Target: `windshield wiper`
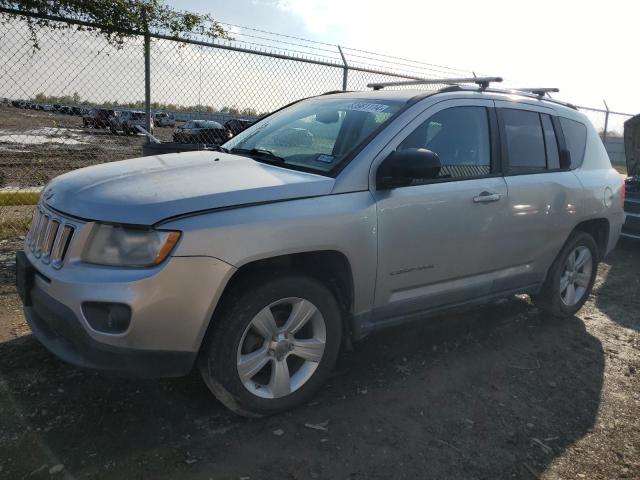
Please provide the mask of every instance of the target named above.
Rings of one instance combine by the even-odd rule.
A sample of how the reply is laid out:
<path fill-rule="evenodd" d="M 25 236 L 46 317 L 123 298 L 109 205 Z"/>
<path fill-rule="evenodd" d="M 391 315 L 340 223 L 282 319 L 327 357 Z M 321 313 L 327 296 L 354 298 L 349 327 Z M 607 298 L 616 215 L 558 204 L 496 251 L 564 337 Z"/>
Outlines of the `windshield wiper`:
<path fill-rule="evenodd" d="M 223 147 L 220 145 L 212 145 L 208 147 L 207 146 L 207 150 L 213 151 L 217 151 L 225 153 L 229 153 L 229 151 L 227 148 Z"/>
<path fill-rule="evenodd" d="M 230 153 L 236 153 L 243 154 L 247 155 L 256 160 L 274 164 L 279 165 L 285 164 L 285 159 L 281 157 L 276 155 L 269 150 L 256 148 L 248 149 L 236 148 L 230 149 Z"/>

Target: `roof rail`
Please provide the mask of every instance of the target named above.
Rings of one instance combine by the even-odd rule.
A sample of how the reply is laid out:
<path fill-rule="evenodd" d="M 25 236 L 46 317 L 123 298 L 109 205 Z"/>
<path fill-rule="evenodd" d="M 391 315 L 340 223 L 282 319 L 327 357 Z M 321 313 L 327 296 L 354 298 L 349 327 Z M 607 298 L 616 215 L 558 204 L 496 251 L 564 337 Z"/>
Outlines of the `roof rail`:
<path fill-rule="evenodd" d="M 514 90 L 524 92 L 531 93 L 540 97 L 542 97 L 550 93 L 558 93 L 560 90 L 557 88 L 553 87 L 547 88 L 549 87 L 542 87 L 538 88 L 517 88 Z"/>
<path fill-rule="evenodd" d="M 454 85 L 461 83 L 474 83 L 483 88 L 489 87 L 489 84 L 493 82 L 501 82 L 503 81 L 502 77 L 468 77 L 466 78 L 452 78 L 430 79 L 421 79 L 401 81 L 387 82 L 370 83 L 366 86 L 375 90 L 379 90 L 386 87 L 419 85 L 440 84 Z"/>

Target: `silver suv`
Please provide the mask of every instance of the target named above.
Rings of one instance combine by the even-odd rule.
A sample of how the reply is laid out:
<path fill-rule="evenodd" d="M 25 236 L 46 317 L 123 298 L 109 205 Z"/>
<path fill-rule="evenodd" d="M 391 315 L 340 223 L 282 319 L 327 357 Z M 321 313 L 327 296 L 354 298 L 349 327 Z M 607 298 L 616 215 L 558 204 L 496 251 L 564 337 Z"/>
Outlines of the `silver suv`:
<path fill-rule="evenodd" d="M 531 93 L 452 85 L 439 91 L 385 90 L 321 95 L 294 103 L 257 122 L 215 150 L 155 156 L 98 165 L 61 175 L 47 186 L 17 264 L 17 285 L 32 332 L 52 353 L 73 364 L 146 376 L 181 376 L 198 367 L 214 396 L 236 413 L 255 416 L 277 413 L 306 401 L 325 383 L 342 347 L 380 329 L 414 319 L 425 321 L 431 313 L 525 292 L 548 314 L 562 318 L 575 314 L 590 294 L 599 261 L 615 247 L 624 218 L 621 202 L 622 178 L 611 166 L 600 138 L 585 116 L 569 106 Z"/>

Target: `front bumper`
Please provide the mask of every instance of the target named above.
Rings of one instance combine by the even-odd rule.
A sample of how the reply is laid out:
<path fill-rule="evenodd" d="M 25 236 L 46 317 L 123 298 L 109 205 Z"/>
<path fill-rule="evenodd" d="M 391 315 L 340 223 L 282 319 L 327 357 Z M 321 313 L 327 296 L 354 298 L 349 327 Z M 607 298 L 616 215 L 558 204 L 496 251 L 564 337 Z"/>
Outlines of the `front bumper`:
<path fill-rule="evenodd" d="M 34 336 L 52 353 L 68 363 L 81 367 L 110 371 L 143 377 L 169 377 L 185 375 L 190 371 L 194 363 L 197 353 L 191 352 L 144 350 L 111 346 L 97 341 L 87 334 L 80 321 L 71 309 L 54 299 L 35 285 L 31 290 L 32 305 L 24 307 L 25 316 Z"/>
<path fill-rule="evenodd" d="M 191 370 L 210 320 L 223 289 L 234 270 L 230 265 L 211 257 L 172 257 L 162 265 L 151 269 L 125 269 L 70 262 L 57 271 L 41 264 L 29 251 L 25 256 L 36 271 L 33 281 L 28 285 L 30 304 L 24 307 L 25 316 L 36 338 L 50 351 L 65 361 L 78 366 L 146 377 L 182 376 Z M 84 302 L 108 302 L 126 304 L 131 308 L 131 321 L 126 331 L 116 334 L 93 330 L 81 309 Z"/>

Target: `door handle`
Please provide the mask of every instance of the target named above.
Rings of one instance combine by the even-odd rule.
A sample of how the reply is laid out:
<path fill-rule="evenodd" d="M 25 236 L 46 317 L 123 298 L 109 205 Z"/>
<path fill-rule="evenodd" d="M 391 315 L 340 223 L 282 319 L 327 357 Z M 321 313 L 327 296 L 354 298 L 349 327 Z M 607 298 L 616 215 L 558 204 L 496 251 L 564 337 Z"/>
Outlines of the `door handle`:
<path fill-rule="evenodd" d="M 495 202 L 500 200 L 502 196 L 500 193 L 496 193 L 485 191 L 483 191 L 483 192 L 473 198 L 474 203 L 486 203 Z"/>

